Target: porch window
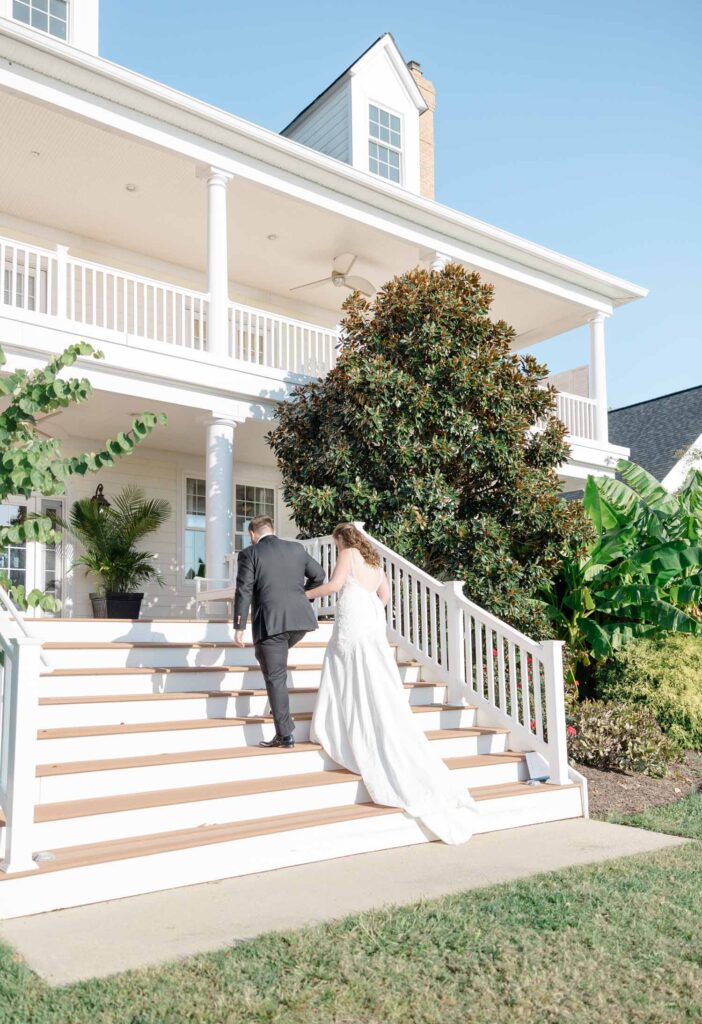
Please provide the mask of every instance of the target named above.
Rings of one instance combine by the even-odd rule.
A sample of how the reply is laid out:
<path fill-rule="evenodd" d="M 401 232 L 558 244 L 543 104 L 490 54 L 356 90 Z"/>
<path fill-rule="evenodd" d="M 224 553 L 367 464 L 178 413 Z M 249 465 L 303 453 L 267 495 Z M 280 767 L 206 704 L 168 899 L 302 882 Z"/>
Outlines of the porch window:
<path fill-rule="evenodd" d="M 13 586 L 27 586 L 27 552 L 25 543 L 19 544 L 8 544 L 0 550 L 0 572 L 8 576 Z M 18 505 L 8 503 L 0 505 L 0 526 L 7 527 L 21 524 L 27 518 L 27 507 L 23 505 Z"/>
<path fill-rule="evenodd" d="M 275 511 L 275 494 L 274 489 L 252 485 L 236 485 L 235 504 L 235 551 L 240 551 L 250 544 L 248 529 L 250 520 L 259 515 L 269 515 L 274 521 Z"/>
<path fill-rule="evenodd" d="M 68 10 L 68 0 L 13 0 L 13 16 L 16 20 L 52 35 L 62 40 L 67 40 Z"/>
<path fill-rule="evenodd" d="M 184 571 L 185 579 L 191 580 L 205 575 L 205 541 L 206 519 L 206 481 L 202 479 L 186 477 L 185 500 L 184 561 Z"/>
<path fill-rule="evenodd" d="M 375 174 L 397 183 L 401 182 L 401 156 L 402 152 L 401 121 L 399 117 L 373 104 L 369 104 L 369 170 Z"/>

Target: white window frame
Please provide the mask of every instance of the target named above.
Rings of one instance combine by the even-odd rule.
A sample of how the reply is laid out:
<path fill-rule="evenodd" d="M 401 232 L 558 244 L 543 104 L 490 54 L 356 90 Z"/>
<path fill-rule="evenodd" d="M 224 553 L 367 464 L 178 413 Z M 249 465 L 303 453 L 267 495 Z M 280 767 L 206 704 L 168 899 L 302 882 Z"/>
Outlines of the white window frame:
<path fill-rule="evenodd" d="M 367 154 L 369 173 L 391 184 L 402 186 L 404 182 L 406 131 L 405 119 L 402 112 L 392 108 L 381 102 L 368 98 L 366 115 Z M 380 111 L 398 119 L 400 123 L 400 147 L 395 146 L 389 142 L 385 142 L 372 135 L 370 129 L 371 107 L 375 107 Z M 371 143 L 397 154 L 399 159 L 399 181 L 394 181 L 391 177 L 386 177 L 370 168 L 370 147 Z"/>
<path fill-rule="evenodd" d="M 187 478 L 202 480 L 206 479 L 204 471 L 191 468 L 181 468 L 179 474 L 179 490 L 177 534 L 177 550 L 179 587 L 186 592 L 195 590 L 195 579 L 187 579 L 185 575 L 185 542 L 186 518 Z M 262 487 L 274 492 L 274 520 L 277 533 L 283 520 L 285 507 L 282 495 L 282 488 L 275 482 L 250 475 L 241 476 L 235 469 L 235 477 L 232 494 L 232 534 L 234 539 L 236 532 L 236 486 L 245 486 Z"/>
<path fill-rule="evenodd" d="M 28 24 L 15 16 L 14 9 L 14 0 L 5 0 L 6 17 L 15 23 L 29 29 L 40 32 L 45 36 L 60 43 L 70 44 L 72 39 L 72 27 L 74 0 L 67 0 L 66 7 L 66 38 L 64 39 L 50 31 L 50 28 L 44 29 Z M 20 0 L 29 8 L 31 13 L 32 0 Z M 47 18 L 50 17 L 49 10 L 47 10 Z M 50 9 L 50 0 L 47 7 Z M 1 9 L 0 13 L 4 13 Z"/>

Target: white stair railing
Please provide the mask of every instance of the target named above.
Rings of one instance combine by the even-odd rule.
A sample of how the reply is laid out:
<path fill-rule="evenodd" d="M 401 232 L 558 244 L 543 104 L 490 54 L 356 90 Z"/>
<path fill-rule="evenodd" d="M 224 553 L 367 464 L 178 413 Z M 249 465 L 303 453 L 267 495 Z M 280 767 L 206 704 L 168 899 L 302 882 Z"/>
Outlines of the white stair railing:
<path fill-rule="evenodd" d="M 473 704 L 478 707 L 482 724 L 509 728 L 512 749 L 537 752 L 547 762 L 549 779 L 561 785 L 569 780 L 566 743 L 562 648 L 561 641 L 536 642 L 464 597 L 461 582 L 442 583 L 376 540 L 356 523 L 381 554 L 389 586 L 387 610 L 388 636 L 423 665 L 431 676 L 447 684 L 449 704 L 460 705 Z M 326 536 L 302 542 L 330 576 L 336 562 L 336 548 L 332 537 Z M 335 594 L 319 601 L 319 612 L 333 612 Z"/>
<path fill-rule="evenodd" d="M 5 822 L 4 828 L 0 829 L 0 871 L 7 873 L 34 870 L 37 866 L 32 857 L 33 850 L 38 698 L 39 677 L 41 668 L 41 640 L 28 635 L 22 617 L 7 593 L 0 586 L 0 806 Z"/>

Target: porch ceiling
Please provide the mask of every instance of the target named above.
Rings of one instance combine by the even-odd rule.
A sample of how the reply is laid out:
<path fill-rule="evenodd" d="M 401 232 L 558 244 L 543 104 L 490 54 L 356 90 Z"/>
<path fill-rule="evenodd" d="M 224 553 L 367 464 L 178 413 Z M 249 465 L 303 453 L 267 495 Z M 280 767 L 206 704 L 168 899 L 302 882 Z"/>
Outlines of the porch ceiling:
<path fill-rule="evenodd" d="M 142 443 L 141 448 L 173 452 L 204 458 L 206 450 L 206 426 L 211 414 L 209 410 L 192 408 L 166 403 L 143 402 L 137 397 L 101 391 L 88 401 L 44 418 L 39 424 L 42 431 L 65 442 L 67 448 L 82 448 L 86 445 L 93 449 L 130 425 L 133 416 L 143 411 L 164 412 L 168 417 L 167 427 L 158 427 Z M 235 457 L 236 461 L 265 466 L 275 466 L 275 460 L 265 441 L 265 436 L 272 426 L 270 422 L 249 419 L 237 426 L 235 438 Z"/>
<path fill-rule="evenodd" d="M 4 158 L 0 165 L 0 214 L 53 229 L 30 233 L 35 244 L 68 243 L 75 254 L 108 263 L 115 262 L 114 246 L 122 251 L 119 263 L 127 269 L 203 288 L 206 258 L 206 189 L 192 161 L 172 151 L 153 146 L 14 93 L 0 91 L 0 121 L 4 127 Z M 329 325 L 336 323 L 346 291 L 329 284 L 291 295 L 291 287 L 328 275 L 333 257 L 345 251 L 359 254 L 354 270 L 379 286 L 390 277 L 428 259 L 430 254 L 416 245 L 353 219 L 239 177 L 229 185 L 229 253 L 232 296 L 286 311 Z M 565 332 L 584 323 L 591 310 L 586 306 L 498 274 L 482 273 L 495 287 L 494 316 L 511 322 L 524 345 Z M 126 184 L 137 185 L 136 191 L 127 191 Z"/>

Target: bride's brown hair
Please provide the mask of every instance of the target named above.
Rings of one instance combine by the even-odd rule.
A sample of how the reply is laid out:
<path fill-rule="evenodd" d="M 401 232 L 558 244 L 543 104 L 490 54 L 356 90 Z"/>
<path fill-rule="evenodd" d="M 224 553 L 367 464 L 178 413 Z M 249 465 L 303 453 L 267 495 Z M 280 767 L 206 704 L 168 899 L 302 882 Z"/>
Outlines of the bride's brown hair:
<path fill-rule="evenodd" d="M 381 566 L 381 559 L 379 553 L 366 537 L 362 534 L 354 524 L 350 523 L 343 523 L 336 526 L 332 533 L 335 540 L 340 539 L 346 547 L 358 550 L 366 563 L 377 568 Z"/>

